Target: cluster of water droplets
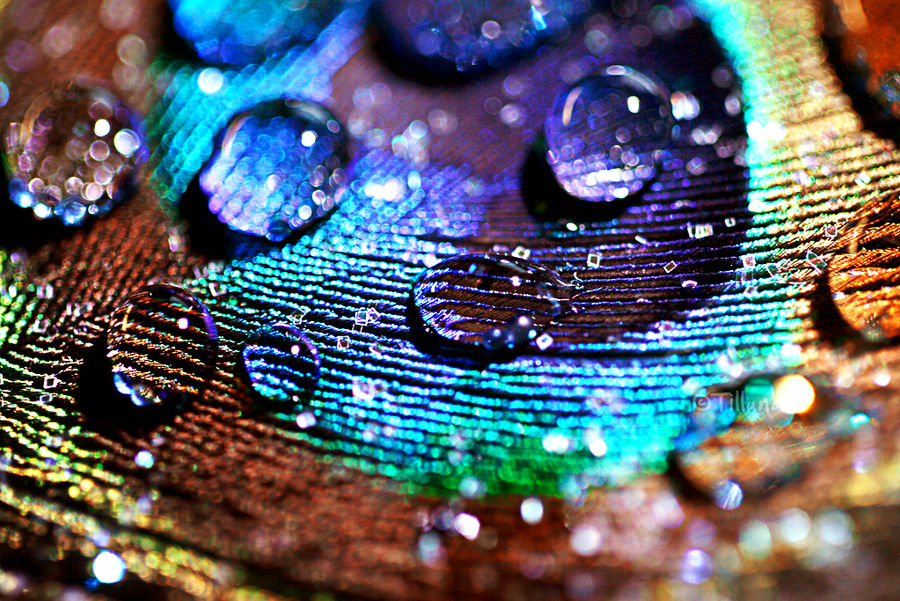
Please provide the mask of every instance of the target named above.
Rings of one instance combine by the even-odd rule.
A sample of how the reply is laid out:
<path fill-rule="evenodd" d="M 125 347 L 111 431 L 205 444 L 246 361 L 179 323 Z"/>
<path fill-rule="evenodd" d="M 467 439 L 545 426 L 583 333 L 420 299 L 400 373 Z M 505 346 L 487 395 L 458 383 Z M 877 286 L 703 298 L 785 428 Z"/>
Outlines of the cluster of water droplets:
<path fill-rule="evenodd" d="M 219 134 L 212 155 L 195 180 L 211 212 L 234 230 L 280 242 L 311 225 L 336 208 L 347 179 L 347 139 L 342 125 L 326 108 L 303 99 L 265 101 L 234 116 Z M 691 426 L 678 443 L 676 462 L 685 478 L 726 510 L 738 506 L 745 495 L 759 495 L 796 476 L 828 450 L 836 437 L 851 431 L 864 417 L 841 418 L 834 396 L 802 375 L 782 373 L 743 380 L 730 394 L 710 395 L 691 417 Z M 11 124 L 4 139 L 11 200 L 41 219 L 54 217 L 71 226 L 103 213 L 133 192 L 147 151 L 137 113 L 105 89 L 75 85 L 37 97 L 19 122 Z M 555 179 L 570 197 L 590 203 L 611 203 L 635 198 L 657 177 L 672 142 L 674 121 L 693 111 L 690 101 L 674 99 L 658 76 L 619 63 L 603 67 L 559 91 L 544 119 L 540 148 Z M 546 330 L 560 319 L 579 312 L 579 298 L 592 291 L 552 269 L 519 256 L 484 254 L 455 256 L 426 269 L 415 281 L 410 292 L 416 320 L 431 336 L 498 356 L 533 344 L 542 351 L 554 345 Z M 106 342 L 114 389 L 133 406 L 177 408 L 201 395 L 212 374 L 219 351 L 216 327 L 205 305 L 184 289 L 158 284 L 131 293 L 110 316 Z M 587 14 L 591 3 L 574 0 L 545 8 L 530 2 L 495 3 L 413 1 L 376 4 L 393 50 L 435 70 L 468 75 L 511 61 Z M 265 27 L 250 33 L 241 22 L 223 20 L 223 7 L 171 0 L 177 27 L 204 60 L 228 63 L 259 62 L 317 34 L 337 9 L 327 3 L 269 3 L 245 9 L 257 13 L 272 5 Z M 895 299 L 862 299 L 861 292 L 898 263 L 893 229 L 876 224 L 878 216 L 854 221 L 844 256 L 830 262 L 828 280 L 838 312 L 865 338 L 879 343 L 900 336 Z M 252 332 L 241 351 L 241 362 L 253 393 L 268 401 L 298 403 L 316 387 L 322 364 L 316 345 L 294 324 L 277 321 Z M 743 408 L 716 404 L 726 397 L 750 402 Z"/>
<path fill-rule="evenodd" d="M 220 351 L 216 325 L 206 306 L 187 290 L 167 283 L 145 286 L 124 298 L 111 314 L 106 334 L 106 356 L 111 374 L 114 394 L 126 400 L 121 412 L 126 413 L 137 408 L 176 410 L 201 397 L 212 375 Z M 318 381 L 321 362 L 317 348 L 297 326 L 277 321 L 256 330 L 248 337 L 240 354 L 244 371 L 254 393 L 266 401 L 299 403 L 310 393 Z"/>

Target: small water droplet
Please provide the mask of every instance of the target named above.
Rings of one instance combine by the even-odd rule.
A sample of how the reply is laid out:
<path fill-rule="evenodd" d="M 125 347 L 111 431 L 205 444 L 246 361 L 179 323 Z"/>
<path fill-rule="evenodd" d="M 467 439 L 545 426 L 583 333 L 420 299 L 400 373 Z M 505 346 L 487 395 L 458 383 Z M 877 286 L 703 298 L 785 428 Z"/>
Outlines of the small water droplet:
<path fill-rule="evenodd" d="M 103 214 L 133 193 L 137 182 L 137 172 L 147 156 L 140 120 L 136 112 L 105 89 L 72 83 L 67 87 L 51 91 L 36 97 L 19 121 L 9 125 L 4 140 L 4 148 L 7 158 L 4 162 L 9 182 L 10 197 L 15 204 L 31 210 L 38 219 L 56 218 L 66 225 L 78 226 L 90 215 Z M 106 141 L 111 132 L 115 141 L 111 147 Z M 126 138 L 130 141 L 126 145 L 117 142 Z"/>
<path fill-rule="evenodd" d="M 767 525 L 762 520 L 754 519 L 746 523 L 741 529 L 739 536 L 739 547 L 741 554 L 753 560 L 761 561 L 766 559 L 771 552 L 773 543 L 771 531 Z"/>
<path fill-rule="evenodd" d="M 463 344 L 482 345 L 489 352 L 515 348 L 536 338 L 542 329 L 555 318 L 572 310 L 570 299 L 576 288 L 563 280 L 553 271 L 527 260 L 508 255 L 464 255 L 444 261 L 425 271 L 415 283 L 412 292 L 412 300 L 427 330 L 445 339 Z"/>
<path fill-rule="evenodd" d="M 290 324 L 282 323 L 261 328 L 251 336 L 242 352 L 244 367 L 254 390 L 263 398 L 271 401 L 282 402 L 294 401 L 308 393 L 318 380 L 321 363 L 317 348 L 298 328 Z"/>
<path fill-rule="evenodd" d="M 265 102 L 234 117 L 218 136 L 214 153 L 198 175 L 196 182 L 207 199 L 210 211 L 234 230 L 276 241 L 281 241 L 327 215 L 339 202 L 346 180 L 347 151 L 344 130 L 335 117 L 320 105 L 299 100 Z"/>
<path fill-rule="evenodd" d="M 672 120 L 667 92 L 654 78 L 624 66 L 612 65 L 579 81 L 570 89 L 557 96 L 544 124 L 548 161 L 560 185 L 571 195 L 582 200 L 597 202 L 620 200 L 639 192 L 648 181 L 655 177 L 660 156 L 671 142 Z"/>
<path fill-rule="evenodd" d="M 711 489 L 711 497 L 716 506 L 725 510 L 733 510 L 740 506 L 743 500 L 743 492 L 741 486 L 732 480 L 724 480 L 713 485 Z"/>
<path fill-rule="evenodd" d="M 791 545 L 797 545 L 806 539 L 810 532 L 811 526 L 811 521 L 807 513 L 801 509 L 794 507 L 786 510 L 781 513 L 776 524 L 776 533 L 781 540 Z"/>
<path fill-rule="evenodd" d="M 310 1 L 290 0 L 169 0 L 176 31 L 192 45 L 200 58 L 207 62 L 225 64 L 244 64 L 261 62 L 267 58 L 281 54 L 296 46 L 311 43 L 341 9 L 342 2 L 315 0 Z"/>
<path fill-rule="evenodd" d="M 214 363 L 218 346 L 216 327 L 207 309 L 200 301 L 184 290 L 170 285 L 149 285 L 127 297 L 112 313 L 107 332 L 107 356 L 110 361 L 115 389 L 137 407 L 156 406 L 176 408 L 187 400 L 200 395 Z M 188 327 L 182 328 L 178 323 L 184 318 Z"/>
<path fill-rule="evenodd" d="M 467 476 L 460 481 L 459 488 L 460 497 L 475 499 L 484 497 L 486 490 L 485 484 L 480 480 L 472 476 Z"/>
<path fill-rule="evenodd" d="M 0 107 L 6 106 L 10 98 L 10 90 L 8 81 L 6 77 L 2 74 L 0 74 Z"/>
<path fill-rule="evenodd" d="M 672 116 L 678 120 L 691 120 L 696 118 L 700 112 L 700 105 L 698 100 L 692 93 L 688 92 L 676 91 L 670 98 L 672 112 Z"/>
<path fill-rule="evenodd" d="M 526 0 L 490 0 L 475 2 L 434 2 L 430 0 L 406 0 L 398 2 L 380 1 L 375 3 L 375 19 L 387 38 L 386 47 L 404 69 L 432 79 L 471 77 L 513 62 L 549 38 L 558 37 L 592 10 L 592 3 L 582 0 L 533 3 Z"/>
<path fill-rule="evenodd" d="M 827 270 L 828 284 L 836 307 L 844 321 L 869 342 L 884 342 L 900 337 L 900 314 L 897 310 L 896 288 L 893 284 L 900 273 L 900 238 L 895 233 L 897 225 L 900 221 L 900 212 L 893 208 L 891 201 L 896 202 L 895 195 L 873 202 L 850 220 L 841 233 L 840 243 L 843 249 L 830 259 Z"/>

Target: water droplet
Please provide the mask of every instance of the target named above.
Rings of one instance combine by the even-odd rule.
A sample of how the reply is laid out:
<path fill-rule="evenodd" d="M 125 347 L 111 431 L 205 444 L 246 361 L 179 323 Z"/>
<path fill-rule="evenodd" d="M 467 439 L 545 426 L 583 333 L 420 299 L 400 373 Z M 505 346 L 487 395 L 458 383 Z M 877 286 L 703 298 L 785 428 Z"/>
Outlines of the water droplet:
<path fill-rule="evenodd" d="M 739 484 L 731 480 L 725 480 L 716 483 L 711 490 L 711 496 L 715 505 L 724 510 L 733 510 L 740 506 L 743 500 L 743 491 Z"/>
<path fill-rule="evenodd" d="M 828 284 L 836 307 L 843 319 L 864 338 L 872 342 L 883 342 L 900 337 L 900 313 L 896 310 L 898 303 L 895 281 L 900 273 L 900 238 L 896 234 L 896 227 L 900 220 L 900 214 L 891 203 L 896 203 L 895 194 L 888 197 L 876 200 L 862 210 L 843 228 L 840 240 L 842 251 L 835 254 L 828 263 Z"/>
<path fill-rule="evenodd" d="M 112 313 L 107 332 L 107 356 L 111 364 L 114 387 L 137 407 L 157 406 L 175 408 L 187 400 L 200 395 L 214 363 L 218 345 L 216 327 L 206 307 L 188 292 L 172 285 L 149 285 L 127 297 Z M 186 318 L 188 327 L 183 329 L 178 322 Z"/>
<path fill-rule="evenodd" d="M 815 524 L 818 536 L 826 543 L 835 546 L 849 546 L 852 542 L 854 526 L 852 519 L 844 512 L 837 509 L 823 511 L 816 517 Z"/>
<path fill-rule="evenodd" d="M 776 379 L 773 383 L 773 398 L 775 406 L 782 412 L 786 414 L 799 414 L 807 412 L 813 405 L 816 398 L 815 389 L 811 382 L 800 374 L 789 374 Z"/>
<path fill-rule="evenodd" d="M 463 255 L 444 261 L 425 271 L 415 283 L 412 292 L 412 300 L 427 330 L 447 340 L 465 344 L 481 345 L 489 352 L 510 349 L 533 340 L 554 318 L 572 310 L 570 299 L 576 288 L 563 280 L 553 271 L 527 260 L 508 255 Z"/>
<path fill-rule="evenodd" d="M 229 64 L 257 63 L 285 52 L 295 46 L 311 43 L 329 23 L 341 7 L 342 2 L 325 0 L 169 0 L 176 31 L 192 45 L 200 58 L 206 62 Z"/>
<path fill-rule="evenodd" d="M 739 421 L 730 429 L 709 438 L 697 448 L 676 453 L 676 460 L 680 471 L 698 490 L 705 492 L 722 508 L 732 508 L 736 491 L 742 498 L 747 495 L 760 496 L 799 476 L 806 466 L 823 456 L 834 443 L 826 425 L 794 420 L 779 423 L 767 420 L 752 422 Z"/>
<path fill-rule="evenodd" d="M 672 122 L 667 91 L 651 77 L 624 66 L 613 65 L 583 79 L 555 99 L 544 125 L 548 161 L 560 185 L 571 195 L 582 200 L 595 202 L 612 201 L 630 196 L 640 191 L 656 174 L 661 153 L 667 148 L 671 140 Z"/>
<path fill-rule="evenodd" d="M 705 493 L 721 508 L 732 508 L 747 496 L 758 497 L 800 476 L 807 466 L 827 453 L 837 439 L 854 430 L 837 417 L 839 413 L 847 413 L 854 400 L 842 398 L 831 387 L 814 384 L 809 378 L 797 373 L 775 373 L 751 376 L 730 385 L 710 390 L 706 395 L 697 398 L 697 408 L 686 433 L 677 440 L 675 458 L 678 470 L 698 490 Z"/>
<path fill-rule="evenodd" d="M 486 488 L 483 482 L 477 478 L 471 476 L 467 476 L 460 481 L 459 492 L 461 497 L 475 499 L 482 498 L 485 494 Z"/>
<path fill-rule="evenodd" d="M 207 199 L 210 211 L 234 230 L 278 241 L 307 226 L 328 214 L 338 203 L 345 184 L 347 157 L 345 134 L 342 125 L 321 105 L 299 100 L 263 102 L 249 111 L 236 115 L 219 135 L 214 153 L 198 175 L 197 184 Z"/>
<path fill-rule="evenodd" d="M 546 452 L 560 455 L 569 453 L 575 448 L 575 441 L 564 433 L 559 431 L 552 431 L 544 436 L 542 440 L 542 445 Z"/>
<path fill-rule="evenodd" d="M 446 551 L 442 543 L 440 534 L 434 532 L 425 532 L 419 538 L 417 544 L 417 554 L 421 561 L 427 565 L 435 565 L 440 563 L 446 558 Z"/>
<path fill-rule="evenodd" d="M 700 105 L 698 100 L 692 93 L 688 92 L 676 91 L 670 98 L 672 113 L 673 117 L 678 120 L 691 120 L 696 118 L 700 112 Z"/>
<path fill-rule="evenodd" d="M 140 121 L 136 112 L 105 89 L 73 83 L 66 87 L 45 93 L 35 99 L 18 122 L 9 124 L 4 141 L 7 159 L 4 163 L 9 181 L 10 197 L 16 205 L 31 210 L 38 219 L 56 218 L 70 226 L 80 225 L 89 215 L 103 214 L 134 192 L 139 166 L 148 158 Z M 114 143 L 109 146 L 110 134 Z"/>
<path fill-rule="evenodd" d="M 0 107 L 5 106 L 8 102 L 10 98 L 10 90 L 8 81 L 4 75 L 0 73 Z"/>
<path fill-rule="evenodd" d="M 408 0 L 397 2 L 380 1 L 375 3 L 375 14 L 380 30 L 385 33 L 387 49 L 405 69 L 431 79 L 470 77 L 509 64 L 547 40 L 567 31 L 593 8 L 593 3 L 586 0 L 565 0 L 553 2 L 532 3 L 527 0 L 490 0 L 475 2 L 435 2 L 428 0 Z"/>
<path fill-rule="evenodd" d="M 261 328 L 252 335 L 242 352 L 243 362 L 253 389 L 263 398 L 271 401 L 282 402 L 292 401 L 307 394 L 318 379 L 321 363 L 317 348 L 298 328 L 289 324 L 276 324 Z"/>

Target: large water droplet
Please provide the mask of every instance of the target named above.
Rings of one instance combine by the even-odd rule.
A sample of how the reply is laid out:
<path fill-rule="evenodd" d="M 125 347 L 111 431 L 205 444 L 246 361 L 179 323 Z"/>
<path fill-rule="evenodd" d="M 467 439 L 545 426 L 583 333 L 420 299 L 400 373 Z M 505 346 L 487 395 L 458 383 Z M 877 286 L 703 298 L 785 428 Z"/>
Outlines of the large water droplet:
<path fill-rule="evenodd" d="M 757 375 L 728 386 L 713 390 L 697 400 L 697 409 L 687 433 L 676 442 L 675 462 L 680 473 L 698 490 L 705 493 L 720 507 L 730 510 L 740 504 L 740 499 L 760 496 L 800 476 L 808 466 L 828 452 L 837 438 L 847 433 L 836 421 L 826 418 L 847 403 L 823 385 L 818 387 L 800 373 Z"/>
<path fill-rule="evenodd" d="M 277 324 L 261 328 L 252 335 L 242 352 L 244 366 L 253 389 L 264 399 L 279 402 L 295 401 L 307 393 L 318 380 L 321 363 L 317 348 L 298 328 L 289 324 Z"/>
<path fill-rule="evenodd" d="M 721 497 L 722 489 L 726 482 L 729 487 L 737 485 L 744 496 L 759 496 L 800 476 L 808 465 L 820 458 L 832 447 L 825 425 L 793 422 L 780 428 L 771 428 L 764 424 L 740 424 L 725 432 L 708 440 L 696 449 L 679 453 L 677 458 L 679 469 L 693 486 L 715 500 Z"/>
<path fill-rule="evenodd" d="M 388 49 L 405 69 L 414 71 L 418 75 L 434 79 L 472 76 L 510 63 L 550 38 L 565 32 L 592 9 L 593 2 L 586 0 L 560 0 L 538 3 L 527 0 L 466 0 L 436 3 L 432 0 L 411 0 L 395 1 L 383 0 L 376 3 L 375 14 L 380 30 L 384 32 Z"/>
<path fill-rule="evenodd" d="M 338 120 L 320 105 L 299 100 L 265 102 L 234 117 L 219 136 L 213 155 L 198 175 L 199 187 L 208 199 L 209 209 L 223 222 L 234 230 L 278 241 L 322 218 L 335 207 L 343 191 L 346 175 L 347 154 L 344 130 Z"/>
<path fill-rule="evenodd" d="M 216 327 L 206 307 L 188 292 L 172 285 L 149 285 L 128 296 L 111 315 L 107 333 L 107 356 L 110 361 L 115 389 L 138 407 L 155 406 L 174 408 L 191 398 L 199 396 L 210 374 L 218 347 Z"/>
<path fill-rule="evenodd" d="M 581 80 L 570 89 L 557 96 L 545 121 L 544 132 L 547 148 L 547 159 L 560 185 L 571 195 L 582 200 L 595 202 L 612 201 L 630 196 L 640 191 L 656 174 L 661 152 L 667 148 L 671 140 L 672 122 L 667 92 L 654 78 L 623 66 L 613 65 Z"/>
<path fill-rule="evenodd" d="M 79 225 L 91 215 L 103 214 L 132 193 L 136 185 L 138 168 L 148 157 L 138 114 L 105 89 L 72 83 L 67 87 L 42 94 L 33 101 L 19 122 L 9 124 L 4 141 L 6 156 L 4 164 L 9 181 L 10 198 L 16 205 L 31 210 L 39 220 L 54 217 L 67 225 Z"/>
<path fill-rule="evenodd" d="M 315 40 L 341 8 L 341 2 L 333 0 L 170 0 L 176 31 L 191 44 L 201 59 L 213 63 L 236 64 L 256 63 L 285 52 L 293 46 L 307 44 Z"/>
<path fill-rule="evenodd" d="M 527 260 L 510 255 L 464 255 L 444 261 L 425 271 L 415 283 L 412 292 L 412 301 L 427 330 L 440 337 L 454 342 L 484 346 L 489 352 L 513 348 L 534 339 L 541 330 L 555 318 L 572 310 L 571 299 L 576 288 L 553 271 Z"/>
<path fill-rule="evenodd" d="M 897 234 L 897 227 L 900 222 L 900 213 L 896 209 L 896 199 L 893 194 L 882 203 L 872 202 L 874 206 L 865 208 L 844 227 L 840 241 L 843 249 L 831 258 L 828 265 L 828 284 L 836 307 L 843 319 L 862 336 L 873 343 L 900 338 L 900 248 L 900 238 Z"/>

